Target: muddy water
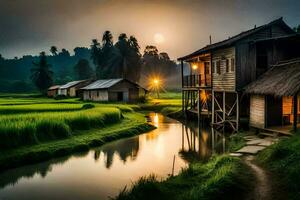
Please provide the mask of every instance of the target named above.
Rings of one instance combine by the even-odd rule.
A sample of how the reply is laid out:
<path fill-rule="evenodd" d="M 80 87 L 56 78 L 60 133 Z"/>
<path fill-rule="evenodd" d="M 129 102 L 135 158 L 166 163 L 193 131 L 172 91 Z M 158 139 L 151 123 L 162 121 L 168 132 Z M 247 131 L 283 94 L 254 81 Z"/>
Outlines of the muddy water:
<path fill-rule="evenodd" d="M 158 128 L 147 133 L 109 143 L 85 153 L 76 154 L 69 156 L 50 160 L 50 161 L 6 171 L 0 175 L 0 200 L 21 199 L 78 199 L 107 199 L 116 195 L 126 186 L 129 186 L 140 177 L 155 174 L 162 179 L 167 177 L 172 173 L 176 175 L 182 168 L 186 167 L 190 161 L 195 159 L 202 160 L 206 160 L 211 156 L 213 152 L 220 153 L 226 151 L 226 141 L 222 134 L 213 131 L 209 128 L 200 128 L 193 124 L 183 124 L 177 121 L 152 112 L 147 119 Z M 173 167 L 173 161 L 175 155 L 174 170 Z"/>

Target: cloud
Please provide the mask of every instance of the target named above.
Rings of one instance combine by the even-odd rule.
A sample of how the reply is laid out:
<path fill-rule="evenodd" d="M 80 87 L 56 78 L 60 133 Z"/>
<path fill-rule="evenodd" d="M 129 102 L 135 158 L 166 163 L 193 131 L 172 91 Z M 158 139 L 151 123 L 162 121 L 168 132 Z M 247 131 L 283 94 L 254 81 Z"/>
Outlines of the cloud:
<path fill-rule="evenodd" d="M 299 1 L 295 0 L 252 0 L 246 1 L 240 0 L 129 0 L 0 0 L 0 53 L 6 57 L 12 57 L 27 54 L 37 54 L 41 50 L 48 51 L 51 44 L 63 48 L 72 49 L 76 46 L 88 46 L 91 39 L 96 38 L 100 39 L 102 33 L 107 29 L 112 31 L 116 36 L 122 32 L 135 35 L 138 39 L 142 46 L 153 42 L 153 35 L 158 32 L 164 34 L 166 42 L 159 47 L 162 51 L 167 51 L 174 58 L 206 45 L 210 34 L 215 42 L 252 27 L 256 24 L 260 25 L 276 18 L 282 16 L 293 26 L 300 23 Z"/>

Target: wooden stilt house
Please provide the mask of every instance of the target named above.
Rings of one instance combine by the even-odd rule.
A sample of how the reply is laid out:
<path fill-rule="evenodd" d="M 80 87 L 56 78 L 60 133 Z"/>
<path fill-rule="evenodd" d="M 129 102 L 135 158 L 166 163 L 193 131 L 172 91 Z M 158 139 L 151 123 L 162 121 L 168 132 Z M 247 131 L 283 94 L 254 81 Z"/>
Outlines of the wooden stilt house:
<path fill-rule="evenodd" d="M 293 41 L 293 37 L 298 38 L 293 31 L 281 18 L 269 23 L 241 33 L 223 41 L 208 45 L 193 53 L 178 59 L 181 63 L 182 89 L 182 109 L 185 114 L 192 113 L 197 113 L 199 119 L 205 115 L 211 117 L 212 125 L 217 128 L 224 128 L 226 126 L 232 127 L 234 131 L 238 131 L 240 118 L 249 116 L 249 109 L 250 99 L 246 96 L 242 98 L 244 87 L 255 80 L 269 69 L 270 65 L 276 63 L 281 60 L 291 57 L 296 57 L 298 53 L 289 54 L 285 52 L 290 44 L 290 50 L 300 47 Z M 188 73 L 184 75 L 184 62 L 188 63 L 189 69 Z"/>

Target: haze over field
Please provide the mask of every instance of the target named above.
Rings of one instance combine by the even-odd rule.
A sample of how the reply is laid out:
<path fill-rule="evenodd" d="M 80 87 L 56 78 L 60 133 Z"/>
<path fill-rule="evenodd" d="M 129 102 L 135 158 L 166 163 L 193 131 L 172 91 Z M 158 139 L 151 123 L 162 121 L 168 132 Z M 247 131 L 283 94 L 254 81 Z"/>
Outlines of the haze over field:
<path fill-rule="evenodd" d="M 118 35 L 123 32 L 133 35 L 137 38 L 142 48 L 149 44 L 155 45 L 162 51 L 168 52 L 171 58 L 174 59 L 195 50 L 208 43 L 211 34 L 213 42 L 219 41 L 256 25 L 260 25 L 282 16 L 290 26 L 298 26 L 300 19 L 300 14 L 299 10 L 300 4 L 299 0 L 267 0 L 263 1 L 257 0 L 244 1 L 240 0 L 222 1 L 213 0 L 209 1 L 200 0 L 196 1 L 180 0 L 155 0 L 151 1 L 141 0 L 91 0 L 87 1 L 81 0 L 43 0 L 21 0 L 17 1 L 1 0 L 0 5 L 0 25 L 1 29 L 0 40 L 0 53 L 7 58 L 29 54 L 37 55 L 41 51 L 48 51 L 51 45 L 55 45 L 60 48 L 66 48 L 71 51 L 75 46 L 89 46 L 92 38 L 101 38 L 102 33 L 106 30 L 110 30 L 114 35 L 116 40 Z"/>

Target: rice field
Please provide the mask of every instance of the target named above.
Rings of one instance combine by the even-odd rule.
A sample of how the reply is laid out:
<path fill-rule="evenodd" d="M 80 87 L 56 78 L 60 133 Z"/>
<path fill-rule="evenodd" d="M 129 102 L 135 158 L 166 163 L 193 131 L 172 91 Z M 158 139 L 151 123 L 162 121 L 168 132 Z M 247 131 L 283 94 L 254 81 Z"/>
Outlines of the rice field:
<path fill-rule="evenodd" d="M 92 128 L 103 127 L 109 124 L 116 123 L 122 120 L 122 112 L 132 112 L 135 106 L 130 106 L 119 104 L 98 104 L 84 103 L 76 99 L 57 100 L 42 98 L 10 98 L 4 97 L 0 99 L 0 149 L 7 149 L 14 148 L 26 145 L 31 145 L 49 141 L 67 138 L 75 134 L 75 130 L 87 130 Z"/>

